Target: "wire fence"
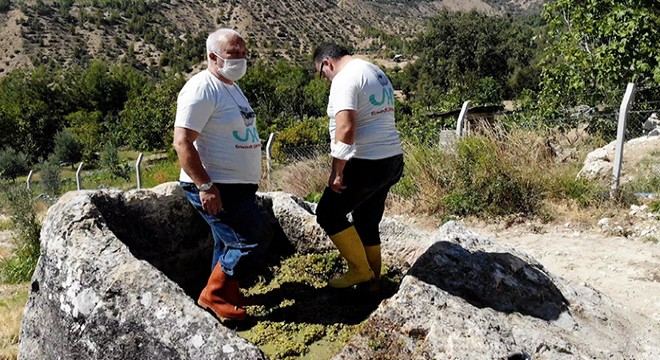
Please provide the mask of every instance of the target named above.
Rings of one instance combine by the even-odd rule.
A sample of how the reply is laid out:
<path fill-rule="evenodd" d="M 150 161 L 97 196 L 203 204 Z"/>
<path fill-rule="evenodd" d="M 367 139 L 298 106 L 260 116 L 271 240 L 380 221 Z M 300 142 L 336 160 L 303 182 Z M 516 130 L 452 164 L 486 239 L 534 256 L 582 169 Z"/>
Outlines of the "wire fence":
<path fill-rule="evenodd" d="M 444 148 L 453 143 L 463 134 L 478 130 L 479 126 L 501 122 L 515 122 L 523 126 L 527 125 L 544 128 L 548 130 L 563 130 L 567 132 L 573 129 L 579 129 L 574 134 L 587 137 L 596 134 L 604 138 L 607 142 L 616 141 L 619 154 L 615 160 L 620 162 L 617 174 L 616 165 L 613 177 L 613 192 L 618 186 L 624 143 L 632 139 L 647 136 L 660 136 L 660 86 L 655 85 L 651 86 L 643 85 L 633 88 L 631 101 L 627 104 L 625 97 L 630 88 L 617 91 L 596 91 L 584 97 L 594 101 L 586 101 L 579 106 L 558 109 L 550 118 L 539 118 L 539 114 L 512 109 L 505 109 L 485 114 L 479 113 L 477 107 L 469 108 L 464 104 L 466 111 L 454 112 L 458 118 L 449 124 L 455 124 L 456 128 L 447 128 L 447 122 L 431 117 L 425 120 L 439 125 L 434 127 L 427 124 L 423 128 L 425 142 L 433 146 Z M 329 151 L 329 145 L 318 145 L 280 148 L 276 158 L 279 163 L 294 163 L 301 160 L 314 158 Z M 649 166 L 660 169 L 660 158 L 657 160 L 649 159 Z M 620 126 L 624 126 L 622 136 L 618 134 Z"/>

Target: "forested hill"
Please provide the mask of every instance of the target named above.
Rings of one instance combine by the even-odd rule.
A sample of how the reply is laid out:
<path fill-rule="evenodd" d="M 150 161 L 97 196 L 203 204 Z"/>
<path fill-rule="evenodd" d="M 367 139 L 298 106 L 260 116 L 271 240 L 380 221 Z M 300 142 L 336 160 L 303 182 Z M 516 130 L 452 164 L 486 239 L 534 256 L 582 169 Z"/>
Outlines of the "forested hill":
<path fill-rule="evenodd" d="M 475 10 L 491 14 L 539 13 L 543 0 L 467 0 L 421 1 L 417 0 L 381 1 L 356 0 L 278 1 L 236 0 L 229 1 L 173 0 L 18 0 L 0 0 L 0 77 L 18 67 L 29 67 L 50 62 L 67 67 L 76 64 L 84 64 L 91 59 L 101 59 L 130 64 L 139 69 L 157 71 L 167 68 L 187 72 L 202 60 L 204 38 L 209 31 L 224 26 L 238 29 L 247 37 L 254 55 L 266 59 L 285 58 L 302 61 L 315 45 L 323 41 L 334 40 L 351 44 L 362 52 L 375 52 L 404 46 L 402 41 L 422 29 L 425 20 L 442 10 L 463 11 Z"/>

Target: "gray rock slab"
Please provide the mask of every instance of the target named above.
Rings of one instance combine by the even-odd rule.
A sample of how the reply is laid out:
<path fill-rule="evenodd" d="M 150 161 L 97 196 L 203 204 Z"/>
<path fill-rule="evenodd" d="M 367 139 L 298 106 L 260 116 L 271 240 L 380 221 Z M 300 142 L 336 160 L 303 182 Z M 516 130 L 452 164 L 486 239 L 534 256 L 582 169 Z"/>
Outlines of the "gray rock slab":
<path fill-rule="evenodd" d="M 199 288 L 199 284 L 187 283 L 185 279 L 196 278 L 204 281 L 211 264 L 192 255 L 197 253 L 210 254 L 209 243 L 199 240 L 207 238 L 208 230 L 178 192 L 172 188 L 169 194 L 143 190 L 124 193 L 116 191 L 84 191 L 67 193 L 50 208 L 41 233 L 41 255 L 33 278 L 20 332 L 19 359 L 159 359 L 265 359 L 263 353 L 254 345 L 220 324 L 216 319 L 198 307 L 183 289 Z M 184 269 L 200 273 L 185 276 Z"/>

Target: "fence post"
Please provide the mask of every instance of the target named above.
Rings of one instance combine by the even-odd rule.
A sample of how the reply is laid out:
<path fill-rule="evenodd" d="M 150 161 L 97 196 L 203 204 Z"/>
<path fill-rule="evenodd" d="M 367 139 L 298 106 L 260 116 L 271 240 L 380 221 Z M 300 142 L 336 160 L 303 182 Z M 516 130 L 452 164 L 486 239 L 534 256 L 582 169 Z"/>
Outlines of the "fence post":
<path fill-rule="evenodd" d="M 272 170 L 271 165 L 272 155 L 271 153 L 275 135 L 275 133 L 270 133 L 268 141 L 266 147 L 267 172 L 267 179 L 270 185 L 271 179 L 271 172 Z"/>
<path fill-rule="evenodd" d="M 141 162 L 143 157 L 143 153 L 139 153 L 139 155 L 136 162 L 136 173 L 137 185 L 137 189 L 141 189 Z"/>
<path fill-rule="evenodd" d="M 461 111 L 458 118 L 456 132 L 457 138 L 460 138 L 462 134 L 462 130 L 464 126 L 464 122 L 468 111 L 468 106 L 470 101 L 468 100 L 463 103 Z"/>
<path fill-rule="evenodd" d="M 31 178 L 33 174 L 33 170 L 30 170 L 29 174 L 28 174 L 26 182 L 27 184 L 27 190 L 30 191 L 31 191 Z"/>
<path fill-rule="evenodd" d="M 625 95 L 621 104 L 619 113 L 617 137 L 613 175 L 613 179 L 609 198 L 614 199 L 617 194 L 620 180 L 621 170 L 623 160 L 623 156 L 625 137 L 625 132 L 627 124 L 627 120 L 630 106 L 634 99 L 635 87 L 635 83 L 628 83 Z"/>
<path fill-rule="evenodd" d="M 81 189 L 81 182 L 80 173 L 82 168 L 83 162 L 81 162 L 78 167 L 78 168 L 76 172 L 76 176 L 77 190 L 80 191 Z"/>

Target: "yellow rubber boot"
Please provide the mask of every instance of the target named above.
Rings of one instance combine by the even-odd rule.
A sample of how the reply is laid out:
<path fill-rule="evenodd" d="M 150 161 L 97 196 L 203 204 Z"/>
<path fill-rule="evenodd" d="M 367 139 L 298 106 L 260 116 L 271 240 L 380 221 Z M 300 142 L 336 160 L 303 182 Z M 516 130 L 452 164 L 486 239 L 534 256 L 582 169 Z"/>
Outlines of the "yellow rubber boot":
<path fill-rule="evenodd" d="M 339 288 L 346 288 L 360 283 L 367 282 L 374 278 L 374 274 L 371 269 L 366 256 L 365 250 L 358 234 L 354 226 L 352 226 L 334 235 L 329 236 L 338 249 L 340 253 L 348 262 L 348 272 L 339 277 L 328 282 L 328 287 Z"/>
<path fill-rule="evenodd" d="M 375 245 L 373 246 L 365 246 L 365 250 L 368 262 L 371 269 L 375 276 L 374 280 L 377 282 L 379 281 L 381 273 L 382 262 L 381 261 L 381 245 Z"/>

